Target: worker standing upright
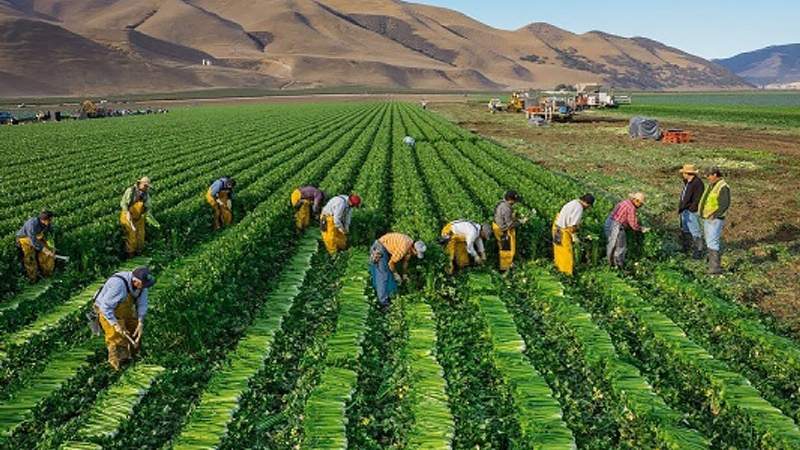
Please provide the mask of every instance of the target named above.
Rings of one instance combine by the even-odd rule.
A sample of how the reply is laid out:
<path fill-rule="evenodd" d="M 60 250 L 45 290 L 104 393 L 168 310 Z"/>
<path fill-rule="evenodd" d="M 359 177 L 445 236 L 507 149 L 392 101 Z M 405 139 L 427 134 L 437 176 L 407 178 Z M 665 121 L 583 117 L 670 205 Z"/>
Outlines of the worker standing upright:
<path fill-rule="evenodd" d="M 516 228 L 525 222 L 518 221 L 514 213 L 513 207 L 519 200 L 519 195 L 514 191 L 507 191 L 504 195 L 503 200 L 496 205 L 494 213 L 494 220 L 492 227 L 496 239 L 497 239 L 499 251 L 499 270 L 502 272 L 506 271 L 512 267 L 516 249 Z"/>
<path fill-rule="evenodd" d="M 223 227 L 231 224 L 233 220 L 232 211 L 232 200 L 234 195 L 235 181 L 229 177 L 223 177 L 213 182 L 206 193 L 206 200 L 212 208 L 213 214 L 212 218 L 213 222 L 213 229 L 218 230 Z"/>
<path fill-rule="evenodd" d="M 704 184 L 698 175 L 698 171 L 694 165 L 690 164 L 685 164 L 680 171 L 683 178 L 683 187 L 680 198 L 678 211 L 680 220 L 681 230 L 681 237 L 683 251 L 689 253 L 691 250 L 693 259 L 701 259 L 704 246 L 699 217 L 698 213 L 700 201 L 704 192 Z"/>
<path fill-rule="evenodd" d="M 121 209 L 120 218 L 120 222 L 122 226 L 125 242 L 125 251 L 128 257 L 139 255 L 143 252 L 145 243 L 145 224 L 147 215 L 151 210 L 151 197 L 149 191 L 151 187 L 151 182 L 150 178 L 145 176 L 141 178 L 132 186 L 127 188 L 122 196 L 120 204 Z"/>
<path fill-rule="evenodd" d="M 572 276 L 574 272 L 574 255 L 573 244 L 579 242 L 577 232 L 580 226 L 583 216 L 584 211 L 594 205 L 595 199 L 592 194 L 586 194 L 578 199 L 573 200 L 564 205 L 555 218 L 552 228 L 554 256 L 554 262 L 557 268 L 561 273 Z"/>
<path fill-rule="evenodd" d="M 722 234 L 725 222 L 725 216 L 731 204 L 731 196 L 730 187 L 724 179 L 721 170 L 715 167 L 707 175 L 708 184 L 700 201 L 699 211 L 703 221 L 705 240 L 708 251 L 709 274 L 714 275 L 722 274 L 721 262 L 722 248 Z"/>
<path fill-rule="evenodd" d="M 482 265 L 486 259 L 484 241 L 488 240 L 492 233 L 492 227 L 488 224 L 482 224 L 466 220 L 457 220 L 447 224 L 441 231 L 440 243 L 445 247 L 445 251 L 448 257 L 448 265 L 445 271 L 449 274 L 453 274 L 457 268 L 463 268 L 471 265 L 473 260 L 475 264 Z"/>
<path fill-rule="evenodd" d="M 352 216 L 352 208 L 357 208 L 361 206 L 361 198 L 355 194 L 348 195 L 338 195 L 329 200 L 321 212 L 320 227 L 323 232 L 323 241 L 329 254 L 333 256 L 336 252 L 347 248 L 347 235 L 349 232 Z"/>
<path fill-rule="evenodd" d="M 119 370 L 122 364 L 133 357 L 141 347 L 145 317 L 148 309 L 148 290 L 155 284 L 155 280 L 147 267 L 140 267 L 131 272 L 119 272 L 110 277 L 96 294 L 94 300 L 94 308 L 105 336 L 105 340 L 108 350 L 108 361 L 115 370 Z"/>
<path fill-rule="evenodd" d="M 54 215 L 51 211 L 43 210 L 35 217 L 28 219 L 17 233 L 15 241 L 27 276 L 31 283 L 36 283 L 40 277 L 45 278 L 52 276 L 55 265 L 55 251 L 47 240 L 52 231 L 52 220 Z"/>
<path fill-rule="evenodd" d="M 325 193 L 321 190 L 313 186 L 303 186 L 294 190 L 291 195 L 291 205 L 296 209 L 295 216 L 296 230 L 303 231 L 309 226 L 312 216 L 315 220 L 319 219 L 322 205 L 325 199 Z"/>
<path fill-rule="evenodd" d="M 410 237 L 401 233 L 388 233 L 373 242 L 370 251 L 369 270 L 380 306 L 385 307 L 389 306 L 389 299 L 397 290 L 398 285 L 408 279 L 407 274 L 410 257 L 416 255 L 418 259 L 423 259 L 427 247 L 423 241 L 415 241 Z M 397 264 L 402 262 L 402 268 L 398 269 Z"/>
<path fill-rule="evenodd" d="M 642 227 L 639 222 L 637 212 L 645 203 L 645 194 L 641 192 L 629 194 L 629 198 L 618 203 L 607 218 L 604 227 L 605 234 L 607 239 L 607 247 L 606 249 L 607 259 L 611 266 L 623 269 L 627 252 L 627 242 L 626 229 L 644 233 L 648 232 L 650 228 Z"/>

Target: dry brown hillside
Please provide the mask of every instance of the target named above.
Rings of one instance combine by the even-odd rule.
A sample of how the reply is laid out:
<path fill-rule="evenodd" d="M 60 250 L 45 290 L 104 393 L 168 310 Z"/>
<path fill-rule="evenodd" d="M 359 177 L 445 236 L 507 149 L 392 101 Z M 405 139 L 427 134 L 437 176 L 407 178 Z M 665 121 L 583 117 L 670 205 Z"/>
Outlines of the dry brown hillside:
<path fill-rule="evenodd" d="M 94 0 L 0 0 L 0 95 L 76 94 L 251 86 L 271 88 L 351 85 L 399 88 L 448 89 L 469 90 L 542 87 L 563 83 L 602 81 L 619 87 L 657 89 L 684 88 L 744 88 L 744 81 L 717 65 L 642 37 L 630 39 L 599 32 L 577 35 L 540 22 L 512 31 L 495 29 L 452 10 L 391 0 Z M 212 67 L 201 65 L 203 59 L 213 61 Z M 55 66 L 59 75 L 50 77 Z"/>

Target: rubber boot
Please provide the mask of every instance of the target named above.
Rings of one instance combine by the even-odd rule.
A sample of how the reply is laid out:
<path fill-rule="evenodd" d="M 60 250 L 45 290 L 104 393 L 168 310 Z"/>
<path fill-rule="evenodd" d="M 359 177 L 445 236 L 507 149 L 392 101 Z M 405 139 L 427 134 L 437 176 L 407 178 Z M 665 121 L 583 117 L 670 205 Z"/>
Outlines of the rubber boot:
<path fill-rule="evenodd" d="M 681 239 L 682 251 L 687 254 L 691 252 L 692 250 L 692 246 L 693 238 L 691 234 L 686 232 L 682 232 L 681 235 Z"/>
<path fill-rule="evenodd" d="M 704 250 L 704 241 L 702 237 L 700 238 L 694 238 L 693 242 L 694 246 L 692 256 L 694 260 L 698 260 L 702 259 L 703 254 Z"/>
<path fill-rule="evenodd" d="M 719 275 L 723 273 L 721 266 L 721 252 L 713 250 L 708 250 L 708 254 L 709 272 L 710 275 Z"/>

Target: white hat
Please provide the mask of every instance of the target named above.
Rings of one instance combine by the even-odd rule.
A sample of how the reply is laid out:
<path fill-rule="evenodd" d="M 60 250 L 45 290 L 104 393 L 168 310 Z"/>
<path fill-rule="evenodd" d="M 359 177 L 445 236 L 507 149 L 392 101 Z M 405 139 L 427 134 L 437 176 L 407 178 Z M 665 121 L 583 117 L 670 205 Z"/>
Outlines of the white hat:
<path fill-rule="evenodd" d="M 427 248 L 426 244 L 422 241 L 416 241 L 414 244 L 415 251 L 419 259 L 423 259 L 424 255 L 425 251 L 426 253 Z"/>

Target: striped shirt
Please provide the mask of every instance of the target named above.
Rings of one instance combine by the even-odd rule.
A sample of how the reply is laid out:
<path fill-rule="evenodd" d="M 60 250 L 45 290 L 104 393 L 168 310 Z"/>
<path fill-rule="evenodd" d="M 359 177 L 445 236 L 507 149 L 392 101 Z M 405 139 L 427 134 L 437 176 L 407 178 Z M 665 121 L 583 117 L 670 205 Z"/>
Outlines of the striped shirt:
<path fill-rule="evenodd" d="M 619 223 L 624 227 L 626 226 L 636 231 L 641 231 L 641 227 L 638 221 L 637 213 L 637 209 L 632 200 L 630 199 L 626 199 L 616 205 L 610 216 L 611 219 Z"/>
<path fill-rule="evenodd" d="M 389 268 L 393 271 L 395 271 L 396 263 L 408 259 L 412 255 L 414 246 L 414 241 L 407 235 L 400 233 L 388 233 L 377 240 L 384 246 L 390 255 Z"/>

